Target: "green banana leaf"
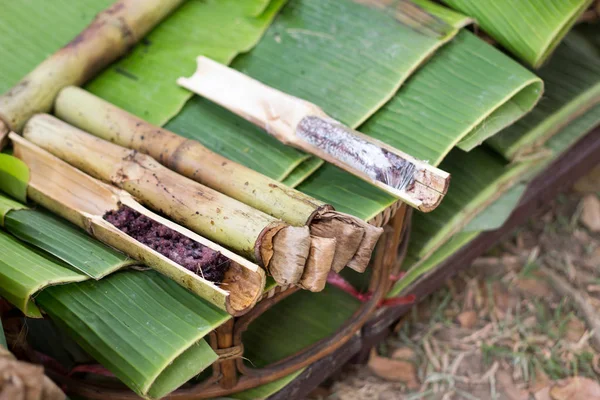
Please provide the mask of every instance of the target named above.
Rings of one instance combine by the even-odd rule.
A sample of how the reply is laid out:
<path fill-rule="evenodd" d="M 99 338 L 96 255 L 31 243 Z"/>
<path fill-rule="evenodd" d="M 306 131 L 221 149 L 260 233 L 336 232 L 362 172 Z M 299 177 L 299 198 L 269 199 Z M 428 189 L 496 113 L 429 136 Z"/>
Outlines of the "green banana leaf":
<path fill-rule="evenodd" d="M 367 221 L 378 215 L 381 212 L 398 201 L 396 198 L 362 180 L 348 173 L 329 163 L 325 164 L 298 186 L 297 189 L 305 193 L 334 206 L 337 211 L 348 213 Z"/>
<path fill-rule="evenodd" d="M 518 204 L 528 185 L 520 183 L 515 185 L 485 209 L 484 212 L 477 214 L 462 230 L 462 232 L 479 232 L 492 230 L 500 228 L 504 224 Z"/>
<path fill-rule="evenodd" d="M 202 338 L 231 317 L 182 288 L 172 281 L 153 271 L 125 271 L 113 274 L 101 280 L 51 287 L 44 290 L 36 297 L 36 301 L 58 326 L 65 330 L 85 350 L 139 395 L 156 399 L 164 396 L 207 368 L 217 359 L 217 355 Z"/>
<path fill-rule="evenodd" d="M 268 399 L 272 395 L 276 393 L 282 389 L 286 386 L 301 374 L 305 370 L 303 368 L 284 377 L 269 383 L 247 390 L 243 391 L 230 395 L 232 399 L 247 400 L 261 400 Z"/>
<path fill-rule="evenodd" d="M 546 142 L 545 147 L 551 150 L 554 159 L 561 155 L 563 152 L 567 150 L 589 131 L 600 125 L 600 104 L 594 107 L 578 118 L 571 122 L 558 133 L 551 138 Z"/>
<path fill-rule="evenodd" d="M 15 199 L 22 202 L 26 202 L 27 194 L 27 187 L 29 180 L 29 170 L 25 163 L 9 154 L 0 154 L 0 190 Z"/>
<path fill-rule="evenodd" d="M 107 246 L 90 236 L 84 231 L 64 220 L 44 211 L 36 210 L 15 210 L 8 213 L 5 218 L 4 228 L 19 239 L 45 251 L 66 263 L 81 272 L 94 279 L 99 279 L 126 266 L 134 265 L 140 263 Z"/>
<path fill-rule="evenodd" d="M 34 318 L 41 318 L 42 314 L 33 297 L 41 290 L 48 286 L 83 281 L 89 278 L 85 275 L 74 270 L 64 263 L 50 257 L 23 243 L 4 231 L 0 231 L 0 270 L 0 295 L 18 308 L 27 316 Z"/>
<path fill-rule="evenodd" d="M 192 94 L 176 85 L 177 78 L 191 75 L 196 69 L 195 58 L 200 55 L 205 55 L 227 65 L 238 53 L 250 50 L 256 43 L 286 0 L 194 0 L 186 2 L 156 28 L 123 59 L 115 63 L 87 85 L 87 89 L 110 102 L 135 114 L 154 124 L 162 125 L 178 113 Z"/>
<path fill-rule="evenodd" d="M 360 127 L 360 131 L 437 166 L 455 145 L 468 152 L 500 130 L 513 123 L 531 110 L 540 98 L 543 90 L 542 81 L 515 61 L 468 31 L 461 31 L 456 38 L 434 55 L 431 60 L 415 73 L 391 100 Z"/>
<path fill-rule="evenodd" d="M 487 33 L 504 47 L 536 69 L 545 61 L 578 18 L 592 2 L 592 0 L 501 0 L 442 0 L 448 5 L 461 12 L 474 18 L 483 29 Z"/>
<path fill-rule="evenodd" d="M 428 257 L 422 258 L 418 257 L 419 247 L 411 238 L 407 259 L 404 264 L 407 274 L 393 286 L 392 290 L 388 293 L 388 297 L 394 297 L 400 295 L 408 287 L 427 273 L 431 272 L 445 260 L 476 237 L 480 233 L 476 231 L 479 227 L 482 231 L 496 229 L 504 223 L 520 199 L 524 184 L 518 184 L 510 190 L 474 218 L 461 232 L 456 234 Z M 600 104 L 573 121 L 550 139 L 545 145 L 553 152 L 549 158 L 542 161 L 540 166 L 546 166 L 550 162 L 558 157 L 592 129 L 600 124 Z M 414 225 L 418 224 L 416 216 Z"/>
<path fill-rule="evenodd" d="M 295 353 L 320 340 L 331 335 L 343 325 L 360 306 L 360 301 L 337 288 L 328 285 L 322 292 L 312 293 L 305 291 L 299 291 L 288 297 L 268 310 L 251 323 L 242 338 L 245 350 L 245 358 L 250 367 L 260 368 L 280 360 Z"/>
<path fill-rule="evenodd" d="M 368 7 L 350 0 L 291 0 L 282 10 L 257 46 L 250 52 L 235 59 L 231 66 L 273 87 L 315 103 L 333 117 L 355 128 L 391 97 L 405 79 L 433 52 L 457 33 L 458 28 L 470 21 L 447 10 L 436 15 L 428 14 L 415 7 L 407 7 L 408 2 L 398 2 L 399 8 L 392 6 L 382 9 Z M 206 146 L 232 160 L 243 164 L 275 179 L 283 179 L 308 158 L 305 154 L 285 146 L 252 124 L 199 97 L 193 97 L 178 115 L 166 125 L 168 129 L 201 142 Z M 430 12 L 443 8 L 431 6 Z M 298 176 L 294 180 L 299 183 L 302 177 Z"/>
<path fill-rule="evenodd" d="M 444 261 L 475 238 L 479 234 L 476 232 L 465 232 L 456 234 L 432 254 L 428 257 L 420 260 L 417 258 L 409 257 L 405 260 L 404 267 L 407 271 L 405 275 L 399 280 L 394 285 L 387 295 L 388 298 L 395 297 L 403 294 L 403 291 L 419 279 L 423 278 L 426 274 L 432 271 Z"/>
<path fill-rule="evenodd" d="M 452 177 L 452 183 L 441 205 L 431 212 L 426 214 L 416 212 L 413 217 L 413 228 L 411 234 L 411 252 L 420 258 L 425 258 L 438 248 L 456 233 L 460 231 L 480 212 L 489 206 L 522 178 L 525 173 L 529 172 L 538 160 L 513 164 L 509 164 L 501 157 L 488 148 L 482 147 L 466 153 L 458 149 L 454 150 L 441 165 L 442 169 L 449 172 Z"/>
<path fill-rule="evenodd" d="M 23 205 L 0 194 L 0 226 L 4 226 L 4 221 L 5 217 L 10 211 L 23 209 L 27 207 Z"/>
<path fill-rule="evenodd" d="M 324 161 L 316 157 L 312 156 L 305 160 L 283 179 L 281 182 L 288 186 L 295 188 L 303 182 L 323 165 Z"/>
<path fill-rule="evenodd" d="M 0 93 L 5 92 L 18 82 L 25 74 L 32 70 L 47 57 L 78 35 L 91 21 L 97 13 L 111 5 L 115 0 L 54 0 L 50 2 L 45 0 L 27 0 L 26 2 L 20 1 L 2 1 L 2 11 L 0 15 L 0 69 Z"/>
<path fill-rule="evenodd" d="M 538 106 L 526 117 L 488 141 L 493 148 L 508 159 L 517 159 L 522 156 L 532 153 L 569 122 L 600 102 L 600 58 L 589 52 L 585 52 L 587 39 L 576 32 L 572 32 L 566 39 L 546 65 L 538 71 L 546 84 L 546 94 Z"/>
<path fill-rule="evenodd" d="M 2 346 L 7 349 L 8 349 L 8 347 L 2 323 L 1 319 L 0 321 L 0 346 Z"/>

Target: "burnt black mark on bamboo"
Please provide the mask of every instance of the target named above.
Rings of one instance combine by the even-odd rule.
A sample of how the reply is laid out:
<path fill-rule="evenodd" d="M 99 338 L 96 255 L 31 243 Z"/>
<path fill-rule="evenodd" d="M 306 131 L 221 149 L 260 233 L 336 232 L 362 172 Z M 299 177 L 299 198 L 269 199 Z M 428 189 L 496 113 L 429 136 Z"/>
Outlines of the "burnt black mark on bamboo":
<path fill-rule="evenodd" d="M 222 282 L 224 275 L 230 264 L 230 260 L 217 251 L 211 249 L 152 219 L 125 205 L 121 205 L 117 210 L 110 210 L 102 217 L 107 221 L 129 236 L 142 243 L 178 264 L 210 281 L 217 283 Z"/>
<path fill-rule="evenodd" d="M 335 120 L 316 116 L 307 116 L 302 119 L 296 129 L 297 136 L 347 165 L 364 173 L 374 180 L 381 182 L 398 190 L 409 188 L 414 182 L 416 167 L 413 163 L 375 144 L 369 142 L 355 135 L 351 129 Z"/>

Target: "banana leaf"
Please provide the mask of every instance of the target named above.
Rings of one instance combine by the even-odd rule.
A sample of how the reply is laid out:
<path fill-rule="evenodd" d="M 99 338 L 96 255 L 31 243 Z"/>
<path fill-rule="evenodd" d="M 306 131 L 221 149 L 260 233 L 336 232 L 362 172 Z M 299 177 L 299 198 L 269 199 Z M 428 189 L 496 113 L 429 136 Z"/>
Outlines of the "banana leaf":
<path fill-rule="evenodd" d="M 0 346 L 2 346 L 6 349 L 8 349 L 8 347 L 6 339 L 4 332 L 3 326 L 1 320 L 0 321 Z"/>
<path fill-rule="evenodd" d="M 394 197 L 329 163 L 326 163 L 297 187 L 301 191 L 334 206 L 338 211 L 351 214 L 366 221 L 368 221 L 390 206 L 399 201 Z"/>
<path fill-rule="evenodd" d="M 538 102 L 543 90 L 543 82 L 529 71 L 507 56 L 468 31 L 461 31 L 454 40 L 436 53 L 431 60 L 414 74 L 391 100 L 360 127 L 361 132 L 401 149 L 418 158 L 426 160 L 437 166 L 453 147 L 457 146 L 466 151 L 470 151 L 488 138 L 525 115 Z"/>
<path fill-rule="evenodd" d="M 290 173 L 281 181 L 286 185 L 295 188 L 303 182 L 323 165 L 324 161 L 319 158 L 311 156 L 304 161 L 299 165 Z"/>
<path fill-rule="evenodd" d="M 245 357 L 249 365 L 255 368 L 263 367 L 289 356 L 322 339 L 331 335 L 342 326 L 359 307 L 361 303 L 357 299 L 335 287 L 328 286 L 320 293 L 310 293 L 300 290 L 269 309 L 250 324 L 242 339 L 245 350 Z"/>
<path fill-rule="evenodd" d="M 551 138 L 546 142 L 545 147 L 552 151 L 553 159 L 556 158 L 573 145 L 583 136 L 594 128 L 600 125 L 600 105 L 597 105 L 588 111 L 580 117 L 571 122 L 558 133 Z"/>
<path fill-rule="evenodd" d="M 23 312 L 26 316 L 34 318 L 41 318 L 42 314 L 33 297 L 41 290 L 49 286 L 83 281 L 89 278 L 85 275 L 75 270 L 59 260 L 52 258 L 21 242 L 17 239 L 4 231 L 0 231 L 0 270 L 0 295 Z"/>
<path fill-rule="evenodd" d="M 26 202 L 27 192 L 27 186 L 29 179 L 29 169 L 22 161 L 8 154 L 0 154 L 0 190 L 15 199 L 22 202 Z"/>
<path fill-rule="evenodd" d="M 481 147 L 467 153 L 457 149 L 450 153 L 448 157 L 442 162 L 441 167 L 452 175 L 452 184 L 441 205 L 435 210 L 428 214 L 416 213 L 413 217 L 413 228 L 411 234 L 411 251 L 419 258 L 425 258 L 438 248 L 456 233 L 460 231 L 479 213 L 489 206 L 522 178 L 540 160 L 536 159 L 516 164 L 507 163 L 503 158 L 487 148 Z"/>
<path fill-rule="evenodd" d="M 79 271 L 95 279 L 99 279 L 106 275 L 126 266 L 136 264 L 136 261 L 90 237 L 87 233 L 70 223 L 47 212 L 38 210 L 28 209 L 22 204 L 0 195 L 0 225 L 7 231 L 23 241 L 52 255 Z M 10 155 L 0 154 L 0 176 L 11 176 L 11 179 L 0 180 L 0 190 L 11 194 L 16 197 L 25 197 L 29 178 L 29 171 L 26 165 L 20 160 Z"/>
<path fill-rule="evenodd" d="M 422 278 L 428 273 L 432 271 L 444 261 L 475 238 L 479 232 L 464 232 L 455 235 L 427 258 L 421 259 L 414 257 L 407 257 L 404 264 L 407 271 L 405 275 L 399 280 L 394 285 L 387 295 L 388 298 L 399 296 L 407 288 L 413 283 Z"/>
<path fill-rule="evenodd" d="M 282 10 L 257 46 L 250 52 L 235 59 L 231 66 L 271 86 L 319 105 L 330 115 L 354 128 L 367 118 L 392 96 L 401 84 L 427 57 L 456 34 L 459 27 L 465 25 L 469 20 L 446 10 L 435 15 L 428 14 L 403 1 L 385 8 L 369 7 L 350 0 L 291 0 Z M 199 97 L 193 97 L 178 115 L 166 125 L 168 129 L 195 140 L 230 159 L 245 165 L 275 179 L 283 179 L 308 158 L 305 154 L 283 145 L 252 124 Z M 430 13 L 444 8 L 430 6 Z M 297 176 L 294 181 L 301 181 L 302 176 Z"/>
<path fill-rule="evenodd" d="M 268 399 L 272 395 L 276 393 L 285 387 L 303 372 L 305 368 L 303 368 L 275 381 L 247 390 L 243 391 L 230 395 L 232 399 L 247 400 L 259 400 Z"/>
<path fill-rule="evenodd" d="M 538 71 L 546 84 L 546 93 L 539 105 L 527 116 L 488 141 L 493 148 L 508 159 L 514 160 L 532 153 L 557 132 L 571 121 L 600 102 L 600 58 L 591 53 L 586 51 L 587 39 L 576 32 L 572 32 L 566 39 L 546 65 Z"/>
<path fill-rule="evenodd" d="M 25 74 L 33 69 L 48 56 L 77 36 L 91 21 L 96 14 L 112 4 L 115 0 L 54 0 L 50 2 L 45 0 L 29 0 L 25 1 L 2 1 L 2 12 L 0 16 L 0 73 L 0 93 L 5 92 L 18 82 Z"/>
<path fill-rule="evenodd" d="M 66 331 L 84 349 L 130 388 L 143 397 L 158 398 L 164 396 L 207 368 L 218 358 L 202 337 L 231 317 L 187 291 L 169 279 L 153 271 L 122 271 L 98 281 L 91 281 L 47 288 L 36 297 L 36 301 L 58 326 Z"/>
<path fill-rule="evenodd" d="M 229 63 L 238 53 L 250 50 L 256 43 L 286 0 L 193 0 L 185 3 L 159 25 L 123 59 L 115 63 L 86 86 L 88 90 L 116 105 L 154 124 L 162 125 L 178 113 L 192 94 L 176 85 L 177 77 L 191 75 L 195 70 L 195 58 L 199 55 L 205 55 L 223 63 Z"/>
<path fill-rule="evenodd" d="M 477 229 L 482 231 L 495 229 L 502 225 L 516 206 L 523 190 L 524 184 L 518 184 L 510 190 L 474 218 L 461 232 L 456 234 L 431 255 L 423 258 L 418 256 L 419 247 L 412 238 L 404 266 L 407 271 L 406 275 L 396 283 L 388 294 L 388 297 L 394 297 L 399 295 L 418 279 L 422 279 L 425 274 L 431 272 L 445 260 L 476 237 L 479 233 Z M 600 105 L 577 118 L 549 140 L 545 145 L 553 152 L 550 157 L 542 161 L 540 166 L 547 166 L 549 162 L 555 159 L 596 126 L 600 125 Z"/>
<path fill-rule="evenodd" d="M 24 205 L 8 198 L 4 196 L 0 195 L 0 226 L 4 226 L 4 220 L 6 215 L 10 212 L 14 210 L 18 210 L 26 208 Z"/>
<path fill-rule="evenodd" d="M 520 183 L 515 185 L 503 194 L 499 199 L 495 201 L 484 210 L 484 212 L 477 214 L 462 230 L 462 232 L 479 232 L 492 230 L 500 228 L 507 220 L 512 212 L 519 203 L 527 187 L 526 183 Z"/>
<path fill-rule="evenodd" d="M 96 240 L 82 230 L 68 222 L 45 211 L 27 209 L 23 210 L 15 210 L 8 213 L 5 218 L 4 228 L 19 239 L 51 254 L 77 270 L 96 280 L 127 266 L 138 264 L 140 263 Z"/>
<path fill-rule="evenodd" d="M 540 66 L 549 56 L 579 17 L 593 1 L 591 0 L 502 0 L 443 0 L 446 4 L 459 11 L 474 18 L 486 33 L 519 58 L 536 68 Z"/>

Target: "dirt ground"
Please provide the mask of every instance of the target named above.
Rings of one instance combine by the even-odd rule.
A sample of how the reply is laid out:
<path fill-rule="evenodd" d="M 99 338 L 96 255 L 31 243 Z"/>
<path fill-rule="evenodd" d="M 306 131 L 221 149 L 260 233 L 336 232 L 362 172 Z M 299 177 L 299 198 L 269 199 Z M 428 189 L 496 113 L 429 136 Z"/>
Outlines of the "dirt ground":
<path fill-rule="evenodd" d="M 402 400 L 430 399 L 583 400 L 600 399 L 600 248 L 600 167 L 575 185 L 573 190 L 557 198 L 545 213 L 534 218 L 477 261 L 463 273 L 448 282 L 446 286 L 417 307 L 396 326 L 395 331 L 371 356 L 367 366 L 348 366 L 338 379 L 312 393 L 311 398 L 351 400 L 365 399 Z"/>

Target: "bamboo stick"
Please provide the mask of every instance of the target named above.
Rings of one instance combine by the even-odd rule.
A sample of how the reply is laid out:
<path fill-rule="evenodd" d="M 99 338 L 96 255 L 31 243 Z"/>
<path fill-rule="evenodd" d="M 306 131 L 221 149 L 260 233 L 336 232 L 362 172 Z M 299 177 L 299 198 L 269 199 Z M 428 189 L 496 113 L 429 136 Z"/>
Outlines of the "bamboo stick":
<path fill-rule="evenodd" d="M 264 271 L 257 265 L 187 229 L 180 226 L 154 213 L 137 203 L 129 193 L 101 182 L 80 171 L 16 134 L 11 132 L 10 137 L 14 147 L 14 155 L 23 161 L 30 169 L 30 179 L 27 192 L 29 198 L 80 227 L 99 240 L 142 262 L 174 280 L 179 284 L 235 316 L 243 314 L 251 309 L 261 296 L 266 280 Z M 103 216 L 109 211 L 117 209 L 121 205 L 125 205 L 153 220 L 221 254 L 230 260 L 230 265 L 221 284 L 217 285 L 205 279 L 134 239 L 105 220 Z"/>
<path fill-rule="evenodd" d="M 304 269 L 310 248 L 309 228 L 305 227 L 293 227 L 231 198 L 167 169 L 148 156 L 113 144 L 88 134 L 47 114 L 34 115 L 28 122 L 23 132 L 25 138 L 90 175 L 124 189 L 152 208 L 166 215 L 195 232 L 221 244 L 265 267 L 280 284 L 297 284 Z"/>
<path fill-rule="evenodd" d="M 353 130 L 326 115 L 318 106 L 269 87 L 235 70 L 204 57 L 197 57 L 198 69 L 191 78 L 179 78 L 178 83 L 188 89 L 211 100 L 261 127 L 281 142 L 315 155 L 382 189 L 421 211 L 428 212 L 436 208 L 442 200 L 448 188 L 450 178 L 449 174 L 381 142 Z"/>
<path fill-rule="evenodd" d="M 149 31 L 183 2 L 183 0 L 119 0 L 109 8 L 99 14 L 86 29 L 69 43 L 40 64 L 16 85 L 0 97 L 0 118 L 13 131 L 20 132 L 26 121 L 36 113 L 50 111 L 56 95 L 64 87 L 70 85 L 80 85 L 92 77 L 99 71 L 122 55 L 145 35 Z"/>
<path fill-rule="evenodd" d="M 346 265 L 362 273 L 366 268 L 372 252 L 382 230 L 350 215 L 337 212 L 331 206 L 212 152 L 198 142 L 184 138 L 174 133 L 151 124 L 77 87 L 67 87 L 60 92 L 55 103 L 55 112 L 57 116 L 73 125 L 94 135 L 122 146 L 134 149 L 150 156 L 169 168 L 194 180 L 295 226 L 310 225 L 312 235 L 336 239 L 336 245 L 334 249 L 333 269 L 338 272 Z M 322 277 L 324 285 L 326 275 Z"/>

